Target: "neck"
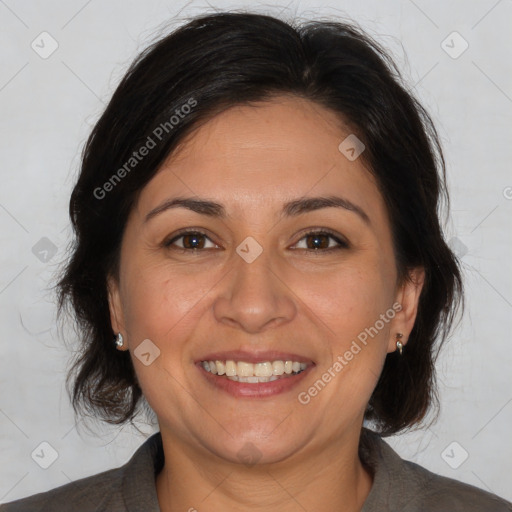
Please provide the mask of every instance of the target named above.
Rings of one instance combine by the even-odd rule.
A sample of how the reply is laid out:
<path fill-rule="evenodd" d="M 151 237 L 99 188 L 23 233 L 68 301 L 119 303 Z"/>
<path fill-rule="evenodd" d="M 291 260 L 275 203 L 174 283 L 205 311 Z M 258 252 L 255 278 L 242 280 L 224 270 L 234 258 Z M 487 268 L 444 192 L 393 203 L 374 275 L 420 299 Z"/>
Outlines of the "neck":
<path fill-rule="evenodd" d="M 359 432 L 352 433 L 340 440 L 326 444 L 325 449 L 304 450 L 278 463 L 247 465 L 227 461 L 219 457 L 205 453 L 204 450 L 189 449 L 177 440 L 162 432 L 162 437 L 166 463 L 156 479 L 157 493 L 161 512 L 196 511 L 224 512 L 228 510 L 248 510 L 262 512 L 272 511 L 289 512 L 300 510 L 321 510 L 325 512 L 359 512 L 371 488 L 372 476 L 363 466 L 358 456 Z"/>

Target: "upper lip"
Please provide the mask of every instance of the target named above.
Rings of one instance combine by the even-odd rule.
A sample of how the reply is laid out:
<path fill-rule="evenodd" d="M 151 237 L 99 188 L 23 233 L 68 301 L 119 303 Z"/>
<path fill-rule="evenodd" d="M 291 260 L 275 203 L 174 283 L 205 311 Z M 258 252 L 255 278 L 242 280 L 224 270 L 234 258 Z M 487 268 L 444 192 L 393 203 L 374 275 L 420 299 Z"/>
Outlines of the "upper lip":
<path fill-rule="evenodd" d="M 250 363 L 257 363 L 280 360 L 285 361 L 293 361 L 305 363 L 313 363 L 312 359 L 296 354 L 290 352 L 270 351 L 258 351 L 237 350 L 213 352 L 205 355 L 195 361 L 199 363 L 203 361 L 225 361 L 229 360 L 238 361 L 242 361 Z"/>

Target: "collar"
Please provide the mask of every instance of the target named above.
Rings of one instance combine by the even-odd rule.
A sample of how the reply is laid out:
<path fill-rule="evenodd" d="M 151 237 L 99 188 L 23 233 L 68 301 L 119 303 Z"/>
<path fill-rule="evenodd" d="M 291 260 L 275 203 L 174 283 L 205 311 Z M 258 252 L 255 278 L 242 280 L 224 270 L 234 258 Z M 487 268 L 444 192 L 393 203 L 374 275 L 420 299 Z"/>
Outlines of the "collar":
<path fill-rule="evenodd" d="M 424 511 L 426 503 L 432 503 L 430 510 L 440 510 L 436 504 L 449 502 L 456 494 L 463 498 L 462 503 L 466 508 L 457 508 L 455 501 L 451 510 L 467 510 L 467 504 L 482 506 L 479 510 L 488 509 L 491 495 L 457 481 L 439 476 L 412 462 L 403 460 L 377 433 L 363 427 L 361 433 L 359 447 L 359 455 L 363 463 L 373 475 L 373 484 L 360 512 L 370 512 L 390 510 Z M 156 476 L 164 466 L 164 454 L 161 433 L 157 432 L 149 437 L 137 450 L 123 468 L 122 487 L 123 497 L 127 512 L 160 512 L 156 489 Z M 507 508 L 499 508 L 495 510 L 510 510 Z"/>
<path fill-rule="evenodd" d="M 164 465 L 164 454 L 161 433 L 157 432 L 149 437 L 136 451 L 125 466 L 122 484 L 122 493 L 127 512 L 139 512 L 143 510 L 147 512 L 160 512 L 156 489 L 156 475 L 160 472 Z"/>

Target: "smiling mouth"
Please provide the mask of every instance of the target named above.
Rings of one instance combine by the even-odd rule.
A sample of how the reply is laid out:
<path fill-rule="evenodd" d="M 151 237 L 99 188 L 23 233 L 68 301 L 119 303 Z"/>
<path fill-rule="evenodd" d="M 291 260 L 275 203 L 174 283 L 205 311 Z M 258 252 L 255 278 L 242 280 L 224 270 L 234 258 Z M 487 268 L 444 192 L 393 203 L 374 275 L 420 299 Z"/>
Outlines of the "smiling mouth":
<path fill-rule="evenodd" d="M 297 375 L 306 369 L 309 365 L 306 363 L 288 360 L 286 361 L 280 360 L 252 363 L 241 361 L 228 360 L 224 361 L 217 360 L 215 361 L 201 361 L 201 366 L 208 372 L 218 376 L 222 376 L 233 381 L 248 383 L 257 383 L 270 382 L 292 376 Z"/>

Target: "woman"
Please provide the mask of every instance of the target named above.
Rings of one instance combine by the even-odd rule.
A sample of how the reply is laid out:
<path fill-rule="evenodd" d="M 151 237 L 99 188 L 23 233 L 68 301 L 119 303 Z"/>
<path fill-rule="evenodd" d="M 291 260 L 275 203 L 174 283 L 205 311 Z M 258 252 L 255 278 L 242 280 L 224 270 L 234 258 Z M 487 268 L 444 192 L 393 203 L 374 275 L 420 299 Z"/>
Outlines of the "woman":
<path fill-rule="evenodd" d="M 160 431 L 149 438 L 125 466 L 2 506 L 0 510 L 149 511 L 240 510 L 279 511 L 512 511 L 511 504 L 483 490 L 437 475 L 399 457 L 381 438 L 419 424 L 435 401 L 434 356 L 449 330 L 462 299 L 462 282 L 457 261 L 444 240 L 438 217 L 439 200 L 446 194 L 443 156 L 431 118 L 401 83 L 399 72 L 384 51 L 359 29 L 349 24 L 312 22 L 295 26 L 265 15 L 222 13 L 198 17 L 143 52 L 126 74 L 88 140 L 69 208 L 77 240 L 59 283 L 60 311 L 70 304 L 81 330 L 83 351 L 73 369 L 73 405 L 116 425 L 128 422 L 147 403 L 156 414 Z"/>

